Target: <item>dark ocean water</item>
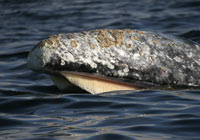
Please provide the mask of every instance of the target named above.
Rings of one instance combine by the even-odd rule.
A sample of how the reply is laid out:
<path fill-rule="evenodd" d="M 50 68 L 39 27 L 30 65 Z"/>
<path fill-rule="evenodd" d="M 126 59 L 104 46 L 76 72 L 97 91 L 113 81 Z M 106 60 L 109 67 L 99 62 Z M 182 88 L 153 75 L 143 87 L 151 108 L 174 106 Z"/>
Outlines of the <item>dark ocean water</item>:
<path fill-rule="evenodd" d="M 196 41 L 200 43 L 200 0 L 44 0 L 0 0 L 0 140 L 96 140 L 196 140 L 200 140 L 200 90 L 163 91 L 157 90 L 150 90 L 133 92 L 121 91 L 107 94 L 95 95 L 81 93 L 79 94 L 67 94 L 60 91 L 54 86 L 47 75 L 33 72 L 26 67 L 26 60 L 28 53 L 33 46 L 43 39 L 50 35 L 63 32 L 71 32 L 87 30 L 99 28 L 127 28 L 154 31 L 187 38 Z"/>

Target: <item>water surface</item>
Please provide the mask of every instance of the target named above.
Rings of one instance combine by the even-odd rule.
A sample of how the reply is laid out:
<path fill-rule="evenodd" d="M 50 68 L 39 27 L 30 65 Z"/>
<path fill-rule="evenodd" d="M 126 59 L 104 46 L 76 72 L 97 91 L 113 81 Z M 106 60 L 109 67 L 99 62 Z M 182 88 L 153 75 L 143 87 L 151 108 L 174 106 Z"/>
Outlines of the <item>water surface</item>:
<path fill-rule="evenodd" d="M 34 72 L 26 68 L 26 60 L 29 50 L 41 40 L 53 34 L 72 32 L 102 28 L 127 28 L 159 32 L 171 35 L 178 36 L 193 40 L 200 43 L 200 0 L 133 0 L 75 0 L 71 1 L 61 0 L 48 0 L 44 1 L 38 0 L 0 0 L 0 105 L 0 139 L 17 140 L 80 140 L 109 140 L 113 139 L 140 140 L 195 140 L 200 139 L 200 90 L 160 91 L 162 90 L 128 91 L 124 91 L 112 92 L 108 94 L 92 95 L 83 93 L 77 94 L 73 93 L 67 94 L 60 91 L 54 86 L 47 75 Z"/>

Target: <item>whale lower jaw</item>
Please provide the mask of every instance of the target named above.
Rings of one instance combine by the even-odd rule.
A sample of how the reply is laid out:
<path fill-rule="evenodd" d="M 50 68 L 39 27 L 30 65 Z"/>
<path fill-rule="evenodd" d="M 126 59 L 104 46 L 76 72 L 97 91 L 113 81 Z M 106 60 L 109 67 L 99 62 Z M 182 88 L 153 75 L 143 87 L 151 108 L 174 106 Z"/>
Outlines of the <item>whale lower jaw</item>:
<path fill-rule="evenodd" d="M 108 79 L 104 77 L 103 78 L 98 76 L 88 75 L 79 73 L 69 72 L 60 72 L 60 76 L 56 75 L 57 76 L 51 75 L 51 78 L 55 85 L 61 90 L 67 91 L 69 92 L 73 91 L 79 92 L 86 91 L 92 94 L 97 94 L 105 92 L 115 91 L 120 90 L 138 90 L 142 88 L 138 87 L 137 87 L 128 83 L 122 82 L 116 80 L 110 79 Z"/>

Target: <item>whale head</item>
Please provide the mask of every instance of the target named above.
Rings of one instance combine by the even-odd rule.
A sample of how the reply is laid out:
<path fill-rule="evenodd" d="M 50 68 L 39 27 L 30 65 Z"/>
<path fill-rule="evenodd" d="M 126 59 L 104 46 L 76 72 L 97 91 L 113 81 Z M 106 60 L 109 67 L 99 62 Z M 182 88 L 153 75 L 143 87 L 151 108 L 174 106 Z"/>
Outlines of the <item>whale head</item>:
<path fill-rule="evenodd" d="M 103 30 L 99 29 L 85 32 L 60 34 L 52 36 L 39 42 L 30 52 L 28 58 L 28 67 L 32 70 L 49 74 L 56 85 L 61 89 L 68 89 L 71 85 L 75 85 L 91 93 L 97 93 L 116 90 L 133 90 L 156 87 L 190 86 L 195 86 L 199 84 L 199 81 L 194 81 L 195 74 L 187 75 L 188 70 L 199 69 L 199 65 L 186 65 L 184 58 L 188 60 L 188 62 L 194 63 L 192 58 L 190 57 L 191 53 L 196 54 L 199 50 L 198 46 L 190 44 L 185 44 L 186 42 L 178 40 L 174 40 L 154 33 L 127 29 L 123 30 L 113 29 L 107 29 Z M 182 49 L 186 49 L 187 51 L 182 51 Z M 193 49 L 190 49 L 192 45 Z"/>

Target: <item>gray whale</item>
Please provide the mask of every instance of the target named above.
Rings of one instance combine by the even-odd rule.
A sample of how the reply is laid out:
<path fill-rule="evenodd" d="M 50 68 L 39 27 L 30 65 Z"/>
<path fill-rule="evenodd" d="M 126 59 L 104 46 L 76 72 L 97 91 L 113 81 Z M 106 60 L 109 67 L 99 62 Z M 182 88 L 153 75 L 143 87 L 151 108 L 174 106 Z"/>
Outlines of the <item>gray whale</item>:
<path fill-rule="evenodd" d="M 54 35 L 48 38 L 43 40 L 32 49 L 28 57 L 28 67 L 33 70 L 49 74 L 54 82 L 61 90 L 68 89 L 75 85 L 93 94 L 115 90 L 134 90 L 150 88 L 162 89 L 193 88 L 200 88 L 200 45 L 195 42 L 175 37 L 170 37 L 166 35 L 145 31 L 126 29 L 98 29 L 94 30 L 75 33 L 66 33 Z M 113 83 L 110 86 L 109 83 Z M 116 89 L 115 86 L 119 86 Z M 100 90 L 104 88 L 106 90 Z"/>

